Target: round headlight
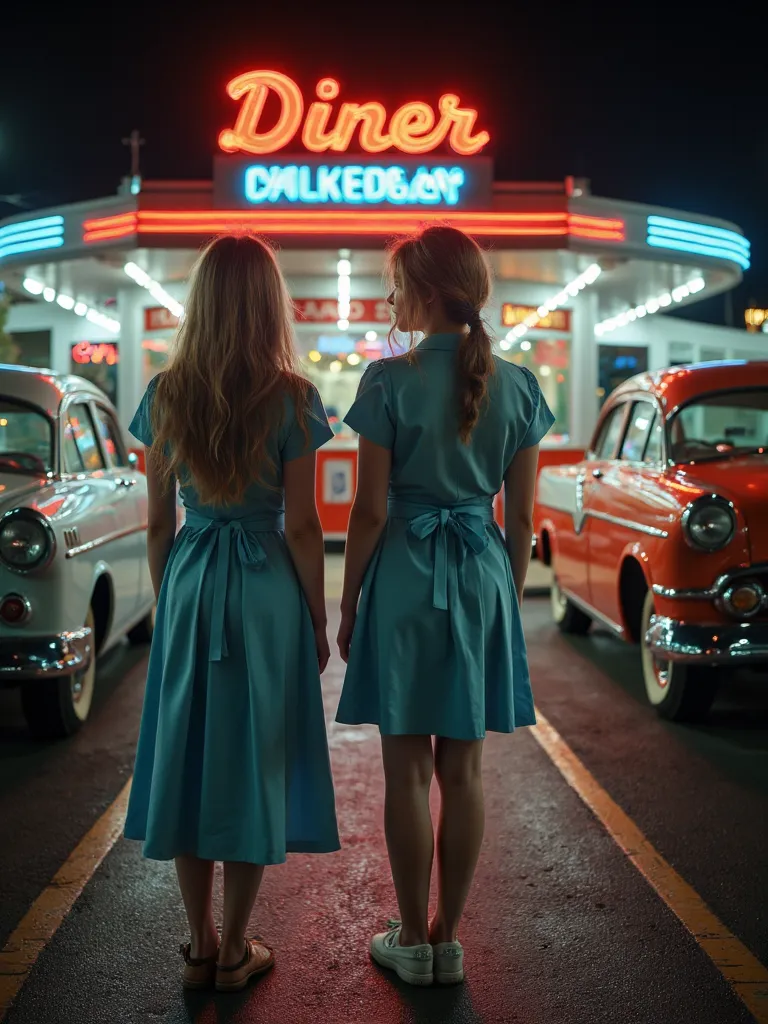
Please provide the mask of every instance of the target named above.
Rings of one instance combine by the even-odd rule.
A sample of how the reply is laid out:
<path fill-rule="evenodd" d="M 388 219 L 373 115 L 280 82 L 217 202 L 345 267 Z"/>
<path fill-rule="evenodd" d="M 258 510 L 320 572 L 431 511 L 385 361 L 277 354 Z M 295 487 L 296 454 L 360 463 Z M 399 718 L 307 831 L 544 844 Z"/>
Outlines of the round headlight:
<path fill-rule="evenodd" d="M 22 509 L 7 513 L 0 522 L 0 558 L 9 569 L 18 572 L 26 572 L 40 568 L 49 562 L 54 552 L 55 541 L 53 533 L 46 520 L 33 511 Z"/>
<path fill-rule="evenodd" d="M 682 523 L 685 537 L 692 546 L 700 550 L 715 551 L 724 548 L 732 540 L 736 527 L 736 518 L 730 503 L 721 498 L 713 496 L 699 499 L 686 509 Z"/>

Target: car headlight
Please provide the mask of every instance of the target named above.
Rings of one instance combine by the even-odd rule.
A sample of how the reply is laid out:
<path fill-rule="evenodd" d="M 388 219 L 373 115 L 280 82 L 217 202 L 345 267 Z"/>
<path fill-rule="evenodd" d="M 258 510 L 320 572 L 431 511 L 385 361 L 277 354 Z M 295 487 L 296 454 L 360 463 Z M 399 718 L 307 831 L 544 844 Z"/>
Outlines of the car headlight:
<path fill-rule="evenodd" d="M 18 509 L 7 513 L 0 520 L 0 559 L 11 570 L 22 573 L 39 569 L 50 563 L 55 551 L 55 536 L 47 520 L 32 509 Z"/>
<path fill-rule="evenodd" d="M 706 551 L 717 551 L 727 546 L 733 538 L 736 528 L 736 517 L 731 503 L 720 497 L 715 495 L 699 498 L 686 509 L 682 518 L 683 532 L 689 544 L 696 549 Z"/>

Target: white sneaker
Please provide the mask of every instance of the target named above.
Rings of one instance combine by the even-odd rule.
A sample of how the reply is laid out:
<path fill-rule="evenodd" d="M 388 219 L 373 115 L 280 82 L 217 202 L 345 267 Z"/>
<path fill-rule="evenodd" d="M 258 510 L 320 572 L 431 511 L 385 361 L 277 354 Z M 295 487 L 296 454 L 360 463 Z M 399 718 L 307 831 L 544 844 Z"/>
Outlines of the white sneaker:
<path fill-rule="evenodd" d="M 433 945 L 434 963 L 434 978 L 440 984 L 458 984 L 464 980 L 463 954 L 463 948 L 458 941 L 440 943 Z"/>
<path fill-rule="evenodd" d="M 394 970 L 400 979 L 412 985 L 428 986 L 433 984 L 433 951 L 431 945 L 425 944 L 410 946 L 401 946 L 399 941 L 401 928 L 399 926 L 386 932 L 377 934 L 372 938 L 370 952 L 372 959 L 381 966 Z"/>

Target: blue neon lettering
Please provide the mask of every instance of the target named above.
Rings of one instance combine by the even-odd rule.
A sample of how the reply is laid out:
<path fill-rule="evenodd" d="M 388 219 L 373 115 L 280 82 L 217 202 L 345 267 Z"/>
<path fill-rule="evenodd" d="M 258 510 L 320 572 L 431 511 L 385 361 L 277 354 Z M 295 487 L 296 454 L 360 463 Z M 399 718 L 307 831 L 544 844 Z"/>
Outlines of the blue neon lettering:
<path fill-rule="evenodd" d="M 272 176 L 266 167 L 259 165 L 253 165 L 246 168 L 244 185 L 246 198 L 249 202 L 258 203 L 265 201 L 269 194 Z"/>
<path fill-rule="evenodd" d="M 247 168 L 244 178 L 244 195 L 249 202 L 255 204 L 281 202 L 315 204 L 382 205 L 456 205 L 466 182 L 465 171 L 459 167 L 420 167 L 411 175 L 401 166 L 322 165 L 315 168 L 306 165 L 265 166 L 252 165 Z"/>
<path fill-rule="evenodd" d="M 361 203 L 363 200 L 363 182 L 364 170 L 362 166 L 352 165 L 344 168 L 342 174 L 342 193 L 346 201 L 352 203 Z"/>
<path fill-rule="evenodd" d="M 311 184 L 311 168 L 307 166 L 301 166 L 299 169 L 299 201 L 309 203 L 317 202 L 319 198 L 317 191 L 312 189 Z"/>
<path fill-rule="evenodd" d="M 365 169 L 363 181 L 363 198 L 365 202 L 371 204 L 380 203 L 386 200 L 387 196 L 387 180 L 386 171 L 380 167 L 373 166 Z"/>
<path fill-rule="evenodd" d="M 338 166 L 330 168 L 326 166 L 320 166 L 317 170 L 317 188 L 319 201 L 326 203 L 329 199 L 334 202 L 339 203 L 343 202 L 339 181 L 341 174 L 342 168 Z"/>

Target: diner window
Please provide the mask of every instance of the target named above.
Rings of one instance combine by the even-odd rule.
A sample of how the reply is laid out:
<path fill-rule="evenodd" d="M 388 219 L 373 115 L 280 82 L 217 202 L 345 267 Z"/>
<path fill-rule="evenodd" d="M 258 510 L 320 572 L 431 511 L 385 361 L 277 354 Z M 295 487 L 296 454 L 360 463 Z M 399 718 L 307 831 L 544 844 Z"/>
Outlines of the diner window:
<path fill-rule="evenodd" d="M 613 459 L 623 425 L 626 409 L 625 404 L 620 404 L 611 411 L 603 423 L 600 432 L 595 448 L 596 457 L 600 459 Z"/>
<path fill-rule="evenodd" d="M 107 460 L 108 465 L 112 468 L 125 467 L 128 463 L 119 431 L 111 415 L 102 406 L 96 406 L 96 416 L 102 448 Z"/>
<path fill-rule="evenodd" d="M 78 403 L 70 406 L 63 424 L 64 434 L 64 454 L 66 470 L 71 473 L 94 472 L 105 468 L 90 410 L 86 404 Z"/>
<path fill-rule="evenodd" d="M 653 423 L 655 410 L 651 404 L 643 401 L 633 403 L 627 429 L 622 446 L 620 456 L 622 460 L 637 463 L 642 461 Z"/>

